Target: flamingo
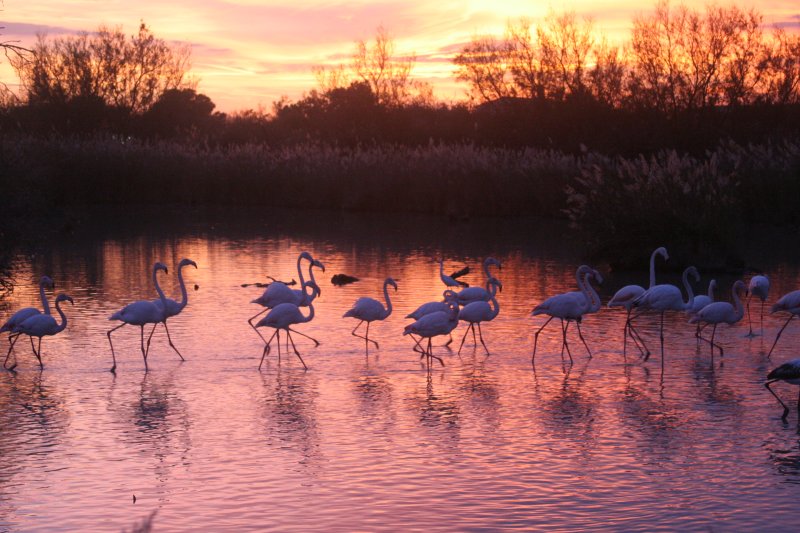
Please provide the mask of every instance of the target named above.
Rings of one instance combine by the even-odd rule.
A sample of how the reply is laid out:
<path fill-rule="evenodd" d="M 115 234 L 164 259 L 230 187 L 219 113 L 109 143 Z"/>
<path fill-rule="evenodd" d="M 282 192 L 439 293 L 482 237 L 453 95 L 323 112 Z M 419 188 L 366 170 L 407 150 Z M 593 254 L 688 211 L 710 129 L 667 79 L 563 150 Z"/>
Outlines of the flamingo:
<path fill-rule="evenodd" d="M 791 314 L 779 331 L 773 344 L 766 358 L 770 358 L 773 351 L 782 333 L 789 323 L 795 316 L 800 315 L 800 290 L 795 290 L 781 297 L 771 308 L 771 314 L 782 311 L 785 311 Z"/>
<path fill-rule="evenodd" d="M 481 326 L 481 322 L 493 320 L 499 313 L 500 307 L 495 296 L 500 282 L 492 277 L 489 281 L 492 287 L 492 291 L 490 294 L 490 303 L 482 300 L 472 302 L 461 308 L 458 314 L 458 319 L 469 323 L 469 325 L 465 331 L 458 353 L 460 353 L 469 330 L 471 329 L 473 334 L 473 342 L 475 342 L 475 325 L 477 324 L 479 338 L 488 356 L 489 354 L 488 349 L 482 337 Z"/>
<path fill-rule="evenodd" d="M 643 287 L 634 284 L 625 286 L 617 291 L 607 305 L 609 308 L 617 306 L 624 307 L 627 312 L 623 338 L 623 352 L 626 352 L 627 335 L 630 335 L 640 352 L 644 354 L 637 338 L 642 339 L 631 323 L 631 313 L 633 305 L 633 301 L 646 291 Z M 658 254 L 666 261 L 669 257 L 665 247 L 659 247 L 651 253 L 650 260 L 650 268 L 649 289 L 655 285 L 655 259 Z"/>
<path fill-rule="evenodd" d="M 267 311 L 282 303 L 292 303 L 297 306 L 306 306 L 310 304 L 312 300 L 322 292 L 316 283 L 313 271 L 313 267 L 321 268 L 324 273 L 325 267 L 321 262 L 313 258 L 309 252 L 304 251 L 299 254 L 297 261 L 297 266 L 298 276 L 300 280 L 300 289 L 290 289 L 285 283 L 279 282 L 273 282 L 267 287 L 260 297 L 250 301 L 264 307 L 264 309 L 248 319 L 248 322 L 264 341 L 266 341 L 252 322 L 258 317 Z M 305 260 L 309 261 L 308 271 L 310 280 L 317 289 L 309 295 L 306 293 L 305 288 L 306 283 L 300 261 Z"/>
<path fill-rule="evenodd" d="M 458 305 L 454 300 L 447 301 L 448 311 L 438 311 L 424 315 L 411 324 L 407 325 L 404 329 L 403 335 L 411 335 L 415 334 L 421 337 L 428 339 L 427 347 L 423 352 L 422 357 L 427 356 L 428 366 L 430 367 L 431 359 L 436 359 L 444 366 L 443 359 L 432 354 L 432 337 L 451 333 L 458 323 Z"/>
<path fill-rule="evenodd" d="M 740 292 L 747 292 L 746 288 L 743 281 L 737 280 L 733 285 L 732 290 L 733 304 L 726 302 L 714 302 L 704 307 L 695 314 L 689 321 L 689 323 L 703 323 L 713 325 L 711 340 L 708 340 L 711 346 L 712 356 L 715 345 L 720 351 L 720 356 L 725 355 L 722 346 L 714 342 L 716 328 L 718 324 L 723 323 L 733 325 L 741 320 L 744 315 L 744 308 L 739 296 Z"/>
<path fill-rule="evenodd" d="M 669 284 L 659 284 L 648 289 L 640 296 L 634 300 L 633 306 L 642 310 L 630 320 L 634 320 L 646 310 L 654 310 L 660 313 L 661 318 L 660 325 L 660 332 L 662 367 L 664 363 L 664 315 L 667 310 L 685 311 L 691 308 L 694 302 L 694 294 L 687 277 L 691 274 L 699 282 L 699 274 L 693 265 L 684 270 L 682 276 L 683 284 L 689 297 L 688 301 L 684 302 L 681 290 L 676 286 Z M 649 349 L 644 361 L 649 358 Z"/>
<path fill-rule="evenodd" d="M 473 302 L 480 301 L 488 302 L 492 298 L 490 285 L 493 280 L 497 281 L 488 268 L 491 266 L 497 266 L 498 269 L 503 269 L 500 261 L 491 257 L 487 257 L 484 261 L 483 266 L 486 277 L 486 288 L 480 287 L 469 287 L 462 290 L 458 293 L 458 301 L 459 305 L 463 306 Z M 502 283 L 497 286 L 502 292 Z"/>
<path fill-rule="evenodd" d="M 448 302 L 454 302 L 457 306 L 457 293 L 448 289 L 443 292 L 443 301 L 428 302 L 421 305 L 411 313 L 404 317 L 417 320 L 428 314 L 436 312 L 449 312 L 450 308 Z M 411 335 L 415 342 L 414 350 L 419 349 L 420 352 L 425 353 L 420 344 L 422 339 L 416 339 Z M 449 339 L 443 346 L 449 346 L 453 341 L 451 333 Z"/>
<path fill-rule="evenodd" d="M 55 335 L 64 330 L 67 325 L 67 318 L 60 306 L 61 301 L 68 301 L 74 305 L 73 299 L 69 296 L 64 294 L 59 294 L 56 298 L 55 303 L 55 307 L 61 318 L 60 324 L 49 314 L 34 314 L 20 324 L 14 327 L 14 331 L 17 335 L 22 334 L 28 335 L 31 341 L 31 346 L 34 354 L 39 362 L 40 369 L 43 369 L 43 363 L 41 357 L 41 345 L 42 337 Z M 34 348 L 33 337 L 38 337 L 38 345 Z M 16 360 L 15 363 L 9 370 L 13 370 L 16 365 Z"/>
<path fill-rule="evenodd" d="M 558 318 L 562 325 L 562 355 L 565 347 L 572 363 L 572 357 L 568 345 L 566 334 L 567 329 L 564 325 L 564 320 L 567 320 L 567 327 L 570 320 L 575 320 L 578 325 L 579 335 L 591 358 L 591 352 L 583 337 L 579 327 L 582 316 L 587 313 L 597 311 L 600 306 L 600 298 L 589 283 L 589 278 L 595 278 L 598 282 L 602 282 L 602 277 L 597 271 L 586 265 L 581 265 L 576 272 L 576 277 L 580 291 L 564 293 L 550 297 L 534 308 L 531 314 L 534 316 L 542 314 L 546 314 L 551 317 L 536 331 L 532 359 L 532 365 L 535 361 L 535 357 L 538 341 L 538 336 L 553 318 Z"/>
<path fill-rule="evenodd" d="M 709 304 L 714 303 L 715 299 L 714 293 L 716 288 L 716 280 L 712 279 L 709 283 L 708 288 L 707 295 L 696 295 L 691 309 L 687 310 L 687 313 L 692 317 Z M 697 322 L 697 327 L 695 336 L 699 338 L 702 330 L 705 326 L 701 326 L 700 322 Z"/>
<path fill-rule="evenodd" d="M 460 287 L 465 285 L 464 283 L 456 280 L 450 276 L 444 274 L 443 265 L 443 258 L 439 258 L 440 272 L 440 278 L 443 283 L 448 287 Z"/>
<path fill-rule="evenodd" d="M 755 275 L 750 280 L 748 289 L 749 291 L 749 295 L 747 301 L 747 310 L 749 326 L 749 330 L 748 337 L 753 337 L 757 335 L 752 332 L 752 324 L 749 307 L 751 296 L 757 296 L 761 301 L 761 333 L 763 336 L 763 314 L 764 304 L 767 299 L 770 285 L 768 277 L 763 275 Z"/>
<path fill-rule="evenodd" d="M 15 327 L 31 317 L 39 314 L 50 315 L 50 309 L 45 291 L 45 288 L 53 289 L 54 285 L 53 280 L 47 276 L 42 276 L 39 284 L 40 294 L 43 310 L 41 313 L 38 309 L 31 307 L 23 308 L 14 313 L 0 328 L 0 333 L 8 331 L 10 347 L 4 362 L 4 368 L 5 368 L 19 334 L 13 332 Z M 13 370 L 17 363 L 15 363 L 9 370 Z"/>
<path fill-rule="evenodd" d="M 768 374 L 765 386 L 784 408 L 784 412 L 781 418 L 785 421 L 789 412 L 789 408 L 785 404 L 770 387 L 770 384 L 777 381 L 783 381 L 795 385 L 800 385 L 800 358 L 796 358 L 785 363 L 774 369 Z M 798 416 L 800 419 L 800 396 L 798 396 Z"/>
<path fill-rule="evenodd" d="M 158 282 L 157 273 L 161 271 L 168 273 L 166 265 L 160 262 L 154 263 L 152 276 L 155 287 L 161 301 L 161 307 L 148 300 L 141 300 L 130 303 L 120 310 L 110 316 L 108 320 L 119 320 L 124 323 L 111 329 L 107 333 L 112 353 L 113 362 L 110 372 L 115 373 L 116 367 L 115 354 L 111 337 L 111 333 L 128 324 L 140 326 L 141 332 L 141 349 L 146 371 L 148 370 L 147 359 L 152 332 L 148 338 L 147 349 L 145 349 L 144 336 L 144 325 L 149 324 L 156 324 L 166 320 L 165 311 L 169 306 L 166 298 Z"/>
<path fill-rule="evenodd" d="M 182 299 L 180 303 L 174 300 L 167 298 L 165 299 L 166 305 L 163 323 L 167 334 L 170 347 L 177 353 L 183 362 L 185 359 L 172 342 L 167 325 L 167 319 L 177 315 L 185 308 L 188 302 L 188 296 L 182 273 L 182 268 L 190 265 L 197 268 L 197 264 L 193 260 L 184 258 L 177 264 L 177 275 L 179 282 Z M 163 310 L 162 305 L 162 299 L 151 301 L 157 306 Z M 151 337 L 158 323 L 154 324 L 150 335 Z"/>
<path fill-rule="evenodd" d="M 271 337 L 265 342 L 265 346 L 259 366 L 259 370 L 261 369 L 264 359 L 269 352 L 272 340 L 277 337 L 278 355 L 280 359 L 280 329 L 286 330 L 287 340 L 287 350 L 289 341 L 295 353 L 303 365 L 304 369 L 308 368 L 297 349 L 291 336 L 291 332 L 297 333 L 310 339 L 315 342 L 315 346 L 319 345 L 318 341 L 291 328 L 292 325 L 309 322 L 314 318 L 314 308 L 309 297 L 308 303 L 309 313 L 307 316 L 302 315 L 299 306 L 292 303 L 281 303 L 272 308 L 267 315 L 258 322 L 255 327 L 271 327 L 276 330 Z M 304 285 L 304 289 L 310 286 L 312 282 L 308 282 Z"/>
<path fill-rule="evenodd" d="M 377 350 L 379 347 L 376 341 L 369 339 L 369 325 L 373 321 L 386 319 L 392 313 L 392 305 L 388 291 L 388 286 L 392 285 L 397 292 L 397 284 L 393 278 L 389 277 L 385 279 L 383 286 L 384 297 L 386 302 L 386 308 L 378 301 L 372 298 L 366 297 L 359 298 L 355 303 L 351 309 L 344 313 L 343 317 L 352 317 L 358 319 L 359 322 L 351 333 L 354 336 L 365 339 L 366 348 L 368 353 L 369 342 L 373 343 Z M 356 332 L 363 322 L 367 323 L 365 336 L 357 335 Z"/>

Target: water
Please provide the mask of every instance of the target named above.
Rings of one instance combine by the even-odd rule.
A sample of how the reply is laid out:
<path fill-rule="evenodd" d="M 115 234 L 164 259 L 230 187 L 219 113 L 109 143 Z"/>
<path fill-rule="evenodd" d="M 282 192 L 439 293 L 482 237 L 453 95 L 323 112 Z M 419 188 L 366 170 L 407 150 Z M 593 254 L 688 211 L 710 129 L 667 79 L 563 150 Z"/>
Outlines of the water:
<path fill-rule="evenodd" d="M 707 345 L 698 345 L 684 316 L 668 316 L 665 368 L 662 375 L 655 318 L 641 321 L 641 331 L 656 353 L 645 364 L 631 350 L 622 354 L 623 311 L 604 309 L 584 321 L 584 333 L 595 354 L 590 360 L 576 337 L 571 344 L 576 364 L 563 366 L 557 325 L 541 335 L 535 369 L 530 360 L 534 328 L 544 321 L 528 313 L 544 297 L 573 288 L 581 249 L 560 237 L 558 225 L 488 221 L 452 225 L 433 219 L 402 219 L 308 213 L 301 216 L 215 213 L 157 223 L 119 224 L 45 243 L 17 259 L 18 290 L 3 304 L 2 317 L 18 307 L 38 304 L 37 277 L 48 272 L 76 302 L 65 306 L 70 325 L 63 334 L 43 340 L 44 372 L 38 371 L 27 341 L 18 343 L 19 371 L 0 373 L 0 531 L 128 530 L 156 510 L 155 530 L 398 530 L 532 529 L 593 530 L 776 529 L 793 524 L 800 484 L 800 433 L 794 408 L 795 386 L 774 385 L 793 410 L 786 425 L 780 419 L 783 410 L 762 385 L 768 369 L 794 356 L 800 329 L 790 324 L 770 362 L 765 355 L 783 320 L 767 316 L 764 336 L 746 340 L 747 322 L 717 330 L 727 354 L 712 361 Z M 434 257 L 444 253 L 449 271 L 470 265 L 469 283 L 481 283 L 480 261 L 489 254 L 503 261 L 500 317 L 482 328 L 491 356 L 468 340 L 460 357 L 437 342 L 435 352 L 446 361 L 429 372 L 401 333 L 409 311 L 443 292 Z M 262 343 L 245 321 L 260 309 L 248 302 L 263 290 L 242 283 L 297 278 L 294 261 L 301 250 L 309 250 L 327 266 L 314 321 L 297 328 L 321 341 L 319 348 L 299 337 L 295 340 L 310 370 L 304 371 L 296 357 L 269 355 L 261 372 L 257 370 Z M 154 260 L 173 265 L 183 256 L 196 260 L 200 269 L 187 268 L 189 307 L 170 322 L 171 335 L 188 361 L 181 363 L 161 330 L 154 338 L 149 373 L 144 373 L 137 328 L 126 327 L 114 334 L 118 375 L 109 374 L 108 315 L 132 300 L 155 297 L 149 276 Z M 365 355 L 363 342 L 349 334 L 356 321 L 340 318 L 358 296 L 380 297 L 381 281 L 390 274 L 399 282 L 391 318 L 370 328 L 381 347 Z M 771 301 L 800 285 L 798 265 L 777 256 L 762 259 L 772 278 Z M 647 272 L 608 275 L 601 292 L 604 302 L 624 283 L 646 283 Z M 362 278 L 346 288 L 329 285 L 330 275 L 341 272 Z M 178 297 L 173 271 L 163 284 L 169 296 Z M 728 298 L 732 278 L 720 277 L 721 298 Z M 659 281 L 676 281 L 675 275 L 658 273 Z"/>

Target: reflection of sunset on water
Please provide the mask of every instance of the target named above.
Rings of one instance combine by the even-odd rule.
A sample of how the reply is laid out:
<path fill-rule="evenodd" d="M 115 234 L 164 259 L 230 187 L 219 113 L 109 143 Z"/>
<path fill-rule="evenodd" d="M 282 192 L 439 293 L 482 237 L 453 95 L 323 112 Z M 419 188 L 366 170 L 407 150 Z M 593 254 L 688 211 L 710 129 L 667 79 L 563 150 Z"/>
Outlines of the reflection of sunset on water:
<path fill-rule="evenodd" d="M 795 495 L 775 488 L 799 482 L 795 425 L 780 425 L 780 408 L 762 387 L 765 372 L 789 353 L 800 332 L 788 327 L 786 343 L 769 362 L 762 354 L 782 322 L 779 317 L 765 316 L 765 337 L 746 340 L 747 323 L 717 331 L 727 355 L 712 366 L 707 345 L 697 344 L 684 315 L 668 316 L 665 372 L 662 376 L 658 352 L 645 364 L 629 348 L 626 361 L 622 353 L 623 311 L 604 308 L 581 325 L 595 356 L 590 360 L 577 339 L 572 343 L 574 367 L 561 362 L 559 333 L 540 336 L 535 370 L 530 363 L 534 328 L 544 322 L 530 310 L 547 296 L 574 289 L 578 252 L 552 236 L 548 225 L 491 221 L 448 223 L 424 217 L 354 216 L 317 212 L 303 221 L 281 213 L 265 214 L 258 226 L 231 221 L 197 226 L 192 218 L 119 236 L 117 229 L 74 243 L 54 243 L 51 252 L 19 258 L 18 285 L 2 312 L 38 303 L 38 277 L 44 272 L 55 278 L 56 290 L 75 297 L 67 331 L 44 341 L 45 371 L 37 372 L 27 341 L 18 343 L 19 372 L 0 374 L 0 451 L 11 461 L 0 481 L 0 529 L 122 529 L 156 508 L 155 528 L 258 529 L 268 523 L 276 529 L 329 528 L 391 530 L 410 520 L 428 529 L 599 528 L 597 513 L 619 517 L 609 529 L 649 528 L 654 523 L 692 529 L 711 524 L 734 528 L 756 528 L 766 511 L 786 519 L 794 514 Z M 407 312 L 442 295 L 437 259 L 442 255 L 447 273 L 469 266 L 468 284 L 484 284 L 481 262 L 489 255 L 502 261 L 501 315 L 482 328 L 492 356 L 468 342 L 459 358 L 455 352 L 464 324 L 455 331 L 456 345 L 448 349 L 436 338 L 434 351 L 446 364 L 428 371 L 402 332 Z M 269 355 L 261 373 L 256 370 L 263 345 L 246 321 L 260 309 L 250 302 L 265 289 L 248 285 L 268 279 L 297 280 L 296 259 L 306 249 L 326 265 L 314 320 L 297 328 L 320 339 L 321 345 L 294 338 L 310 369 L 305 373 L 295 357 Z M 153 339 L 148 373 L 144 374 L 137 327 L 122 328 L 114 337 L 118 365 L 116 377 L 109 373 L 108 315 L 135 299 L 153 299 L 152 262 L 164 261 L 171 271 L 158 277 L 168 297 L 180 298 L 174 265 L 185 256 L 197 261 L 199 269 L 185 268 L 189 305 L 170 321 L 171 336 L 187 360 L 182 364 L 159 327 Z M 352 336 L 353 322 L 341 316 L 359 296 L 382 299 L 382 282 L 389 275 L 397 280 L 393 314 L 369 330 L 381 344 L 365 357 L 363 340 Z M 800 281 L 797 267 L 777 257 L 769 268 L 774 294 L 786 292 Z M 646 283 L 646 257 L 641 272 L 608 272 L 600 290 L 603 303 L 624 283 Z M 643 317 L 639 328 L 648 341 L 658 338 L 658 319 Z M 329 282 L 336 272 L 357 276 L 361 281 L 338 288 Z M 675 272 L 657 271 L 658 282 L 676 282 Z M 775 385 L 778 393 L 790 400 L 794 390 Z M 720 287 L 730 287 L 730 280 L 719 275 Z"/>

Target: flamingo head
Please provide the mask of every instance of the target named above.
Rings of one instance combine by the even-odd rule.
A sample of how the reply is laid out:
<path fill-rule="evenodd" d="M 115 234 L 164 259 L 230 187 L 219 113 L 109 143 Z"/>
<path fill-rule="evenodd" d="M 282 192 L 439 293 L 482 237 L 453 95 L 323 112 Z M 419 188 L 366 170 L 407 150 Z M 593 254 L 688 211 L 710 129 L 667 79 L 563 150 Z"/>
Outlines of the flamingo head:
<path fill-rule="evenodd" d="M 302 259 L 303 259 L 307 260 L 313 264 L 314 260 L 311 254 L 307 251 L 304 251 L 300 253 L 298 258 L 298 262 Z"/>
<path fill-rule="evenodd" d="M 40 286 L 44 286 L 49 288 L 52 289 L 54 288 L 54 282 L 50 277 L 46 276 L 42 276 L 40 280 Z"/>
<path fill-rule="evenodd" d="M 503 286 L 502 282 L 496 278 L 492 277 L 487 283 L 491 285 L 493 285 L 497 287 L 500 292 L 502 292 Z"/>
<path fill-rule="evenodd" d="M 692 275 L 694 278 L 695 282 L 699 282 L 700 278 L 700 276 L 698 271 L 695 266 L 691 266 L 686 269 L 687 273 Z"/>
<path fill-rule="evenodd" d="M 310 298 L 313 299 L 317 297 L 321 294 L 321 290 L 317 283 L 313 281 L 306 281 L 303 286 L 305 292 L 306 287 L 310 287 L 311 291 Z"/>
<path fill-rule="evenodd" d="M 184 258 L 178 263 L 177 268 L 180 269 L 185 266 L 186 266 L 190 265 L 196 267 L 194 268 L 198 268 L 196 263 L 192 260 L 187 258 Z"/>
<path fill-rule="evenodd" d="M 502 269 L 502 265 L 500 261 L 496 259 L 491 257 L 487 257 L 484 262 L 484 266 L 488 267 L 490 265 L 496 266 L 498 269 Z"/>
<path fill-rule="evenodd" d="M 592 272 L 592 276 L 595 281 L 599 284 L 603 284 L 604 280 L 603 276 L 601 275 L 599 271 L 593 269 Z"/>
<path fill-rule="evenodd" d="M 656 254 L 662 256 L 665 260 L 669 260 L 668 252 L 667 251 L 665 247 L 659 247 L 653 252 Z"/>
<path fill-rule="evenodd" d="M 389 277 L 388 279 L 387 277 L 384 283 L 386 285 L 390 285 L 394 287 L 395 291 L 398 289 L 396 281 L 393 278 Z"/>
<path fill-rule="evenodd" d="M 443 292 L 444 301 L 447 302 L 452 301 L 456 301 L 458 296 L 456 292 L 453 291 L 448 289 Z"/>
<path fill-rule="evenodd" d="M 166 265 L 164 263 L 160 262 L 156 262 L 153 267 L 155 273 L 156 271 L 162 270 L 163 272 L 168 273 L 168 269 Z"/>
<path fill-rule="evenodd" d="M 323 263 L 318 260 L 312 258 L 311 261 L 311 266 L 314 267 L 320 268 L 324 273 L 325 271 L 325 267 Z"/>
<path fill-rule="evenodd" d="M 65 294 L 59 294 L 56 299 L 56 303 L 59 303 L 63 301 L 68 301 L 72 304 L 74 305 L 74 303 L 73 298 Z"/>

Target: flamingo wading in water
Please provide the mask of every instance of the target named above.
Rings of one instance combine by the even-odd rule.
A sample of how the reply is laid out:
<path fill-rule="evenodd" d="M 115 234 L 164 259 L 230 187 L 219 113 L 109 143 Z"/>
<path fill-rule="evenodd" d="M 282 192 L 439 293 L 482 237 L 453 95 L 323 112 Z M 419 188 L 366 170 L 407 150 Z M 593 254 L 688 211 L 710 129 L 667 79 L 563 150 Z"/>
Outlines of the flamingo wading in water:
<path fill-rule="evenodd" d="M 110 316 L 109 320 L 119 320 L 124 323 L 111 329 L 107 332 L 112 354 L 112 363 L 111 372 L 115 374 L 116 366 L 116 360 L 111 335 L 114 331 L 128 324 L 141 327 L 141 349 L 146 371 L 148 370 L 147 357 L 153 330 L 148 338 L 147 347 L 145 349 L 144 336 L 144 325 L 149 324 L 156 324 L 165 320 L 165 314 L 164 310 L 168 308 L 167 300 L 158 282 L 157 273 L 161 271 L 168 273 L 167 266 L 160 262 L 154 263 L 152 276 L 155 287 L 161 301 L 161 307 L 149 300 L 141 300 L 130 303 L 120 310 Z"/>
<path fill-rule="evenodd" d="M 165 299 L 166 305 L 164 315 L 163 325 L 167 334 L 169 345 L 179 356 L 183 362 L 185 359 L 173 343 L 167 325 L 167 319 L 177 315 L 185 308 L 188 302 L 188 295 L 182 273 L 182 268 L 191 265 L 197 268 L 197 264 L 193 260 L 185 258 L 181 260 L 177 266 L 177 273 L 181 294 L 181 303 L 168 298 Z M 162 304 L 162 300 L 158 299 L 151 301 L 161 309 Z M 150 335 L 152 337 L 153 332 L 157 326 L 157 323 L 154 325 Z"/>
<path fill-rule="evenodd" d="M 389 277 L 384 280 L 383 289 L 384 296 L 386 303 L 386 308 L 378 301 L 372 298 L 366 297 L 359 298 L 355 303 L 351 309 L 344 313 L 343 317 L 352 317 L 358 319 L 358 323 L 351 333 L 354 336 L 364 339 L 367 353 L 370 341 L 374 344 L 377 350 L 379 346 L 377 342 L 369 338 L 369 325 L 373 321 L 386 319 L 392 312 L 392 304 L 387 287 L 391 285 L 397 292 L 397 284 L 393 278 Z M 366 321 L 366 334 L 363 336 L 356 333 L 357 329 Z"/>
<path fill-rule="evenodd" d="M 642 355 L 646 355 L 641 338 L 631 322 L 631 314 L 634 300 L 643 294 L 646 290 L 642 287 L 634 284 L 625 286 L 618 290 L 607 304 L 609 308 L 618 306 L 626 309 L 627 313 L 623 338 L 623 353 L 626 354 L 627 337 L 630 336 Z M 649 285 L 648 288 L 655 286 L 655 262 L 656 256 L 660 256 L 665 260 L 669 259 L 667 251 L 665 247 L 660 247 L 653 251 L 650 257 Z"/>
<path fill-rule="evenodd" d="M 464 289 L 457 293 L 457 296 L 459 305 L 464 306 L 470 303 L 478 301 L 483 301 L 487 302 L 492 298 L 491 289 L 492 280 L 497 281 L 499 289 L 502 290 L 502 284 L 493 276 L 489 270 L 490 266 L 495 266 L 499 269 L 503 269 L 500 261 L 491 257 L 487 257 L 484 261 L 483 266 L 486 277 L 486 284 L 485 288 L 481 287 L 469 287 Z"/>
<path fill-rule="evenodd" d="M 755 275 L 750 280 L 748 289 L 749 291 L 749 295 L 747 301 L 747 310 L 749 326 L 749 330 L 748 337 L 752 337 L 756 336 L 752 329 L 752 323 L 749 306 L 752 296 L 758 297 L 761 301 L 761 327 L 761 333 L 763 336 L 763 315 L 764 305 L 768 295 L 770 285 L 768 277 L 763 275 Z"/>
<path fill-rule="evenodd" d="M 447 311 L 436 311 L 423 316 L 411 324 L 407 325 L 404 329 L 403 335 L 418 335 L 419 337 L 428 339 L 427 347 L 423 352 L 421 357 L 427 356 L 428 367 L 430 368 L 431 359 L 436 359 L 444 366 L 443 360 L 439 357 L 434 355 L 432 351 L 432 337 L 449 334 L 458 325 L 458 304 L 453 300 L 448 300 L 446 303 L 448 307 Z"/>
<path fill-rule="evenodd" d="M 570 321 L 576 321 L 580 338 L 591 358 L 591 352 L 580 330 L 580 322 L 584 314 L 597 311 L 600 306 L 600 298 L 588 282 L 591 277 L 602 283 L 602 277 L 597 271 L 586 265 L 581 265 L 576 272 L 576 278 L 580 291 L 558 294 L 547 299 L 535 307 L 531 314 L 535 316 L 546 313 L 550 318 L 535 332 L 532 359 L 534 365 L 538 341 L 538 336 L 554 317 L 561 321 L 562 337 L 562 358 L 565 347 L 572 363 L 572 358 L 567 339 L 567 328 Z"/>
<path fill-rule="evenodd" d="M 792 319 L 796 316 L 800 315 L 800 290 L 795 290 L 781 297 L 771 308 L 771 314 L 778 312 L 785 311 L 790 313 L 789 317 L 778 332 L 774 342 L 767 356 L 769 359 L 776 346 L 784 330 Z"/>
<path fill-rule="evenodd" d="M 287 347 L 289 342 L 291 342 L 292 348 L 306 370 L 308 368 L 296 347 L 291 335 L 291 331 L 311 339 L 317 347 L 320 343 L 312 338 L 297 331 L 290 326 L 297 324 L 310 322 L 314 317 L 314 308 L 309 297 L 309 302 L 307 306 L 309 309 L 309 314 L 305 317 L 300 311 L 300 307 L 292 303 L 281 303 L 272 308 L 267 315 L 258 322 L 255 327 L 270 327 L 275 329 L 273 335 L 266 341 L 259 366 L 260 371 L 266 356 L 270 351 L 272 339 L 277 338 L 278 356 L 280 361 L 280 330 L 282 329 L 286 332 L 287 338 Z M 312 282 L 306 282 L 304 289 L 308 288 Z"/>
<path fill-rule="evenodd" d="M 464 333 L 458 352 L 460 354 L 468 332 L 472 329 L 473 337 L 473 342 L 477 345 L 475 338 L 475 326 L 477 323 L 478 331 L 478 335 L 487 355 L 489 355 L 489 351 L 482 337 L 481 322 L 493 320 L 499 313 L 500 307 L 495 296 L 500 282 L 492 277 L 489 281 L 492 288 L 489 302 L 480 300 L 472 302 L 461 308 L 458 314 L 459 320 L 467 322 L 469 324 Z"/>
<path fill-rule="evenodd" d="M 740 292 L 747 293 L 746 288 L 743 281 L 738 280 L 733 284 L 732 291 L 733 304 L 726 302 L 715 302 L 706 306 L 696 313 L 689 321 L 689 323 L 702 323 L 712 325 L 712 334 L 710 340 L 703 339 L 710 343 L 713 359 L 714 347 L 718 348 L 721 356 L 725 355 L 722 346 L 714 342 L 717 325 L 721 323 L 732 325 L 738 322 L 743 318 L 744 310 L 739 294 Z"/>
<path fill-rule="evenodd" d="M 443 292 L 443 300 L 439 301 L 427 302 L 421 305 L 415 310 L 404 317 L 411 319 L 418 320 L 424 316 L 436 312 L 449 312 L 450 307 L 448 302 L 454 302 L 457 306 L 457 293 L 448 289 Z M 420 345 L 422 339 L 416 339 L 413 334 L 409 334 L 415 342 L 414 350 L 424 354 L 424 350 Z M 451 333 L 448 340 L 443 346 L 449 346 L 453 341 Z"/>
<path fill-rule="evenodd" d="M 39 288 L 43 311 L 40 311 L 33 307 L 24 308 L 17 311 L 0 327 L 0 333 L 9 332 L 9 340 L 10 346 L 6 357 L 4 361 L 4 368 L 6 368 L 7 363 L 19 335 L 18 333 L 14 333 L 14 328 L 29 318 L 38 314 L 50 315 L 50 309 L 45 290 L 47 288 L 53 289 L 54 283 L 50 277 L 46 276 L 42 276 L 39 284 Z M 13 370 L 17 364 L 15 363 L 7 370 Z"/>
<path fill-rule="evenodd" d="M 777 394 L 771 389 L 770 384 L 779 381 L 784 381 L 790 384 L 796 385 L 800 385 L 800 358 L 796 358 L 785 363 L 774 369 L 768 374 L 765 386 L 770 392 L 780 403 L 784 408 L 782 418 L 785 422 L 790 410 Z M 800 418 L 800 394 L 797 402 L 798 410 L 798 418 Z"/>
<path fill-rule="evenodd" d="M 37 314 L 30 317 L 14 328 L 14 332 L 18 334 L 24 334 L 30 336 L 32 350 L 39 363 L 40 369 L 43 369 L 43 363 L 41 357 L 41 347 L 42 337 L 56 335 L 65 329 L 67 325 L 67 318 L 60 306 L 62 301 L 68 301 L 74 305 L 73 299 L 69 296 L 64 294 L 59 294 L 55 301 L 55 307 L 61 318 L 61 324 L 57 323 L 54 317 L 49 314 Z M 34 348 L 33 338 L 38 336 L 38 346 Z"/>

